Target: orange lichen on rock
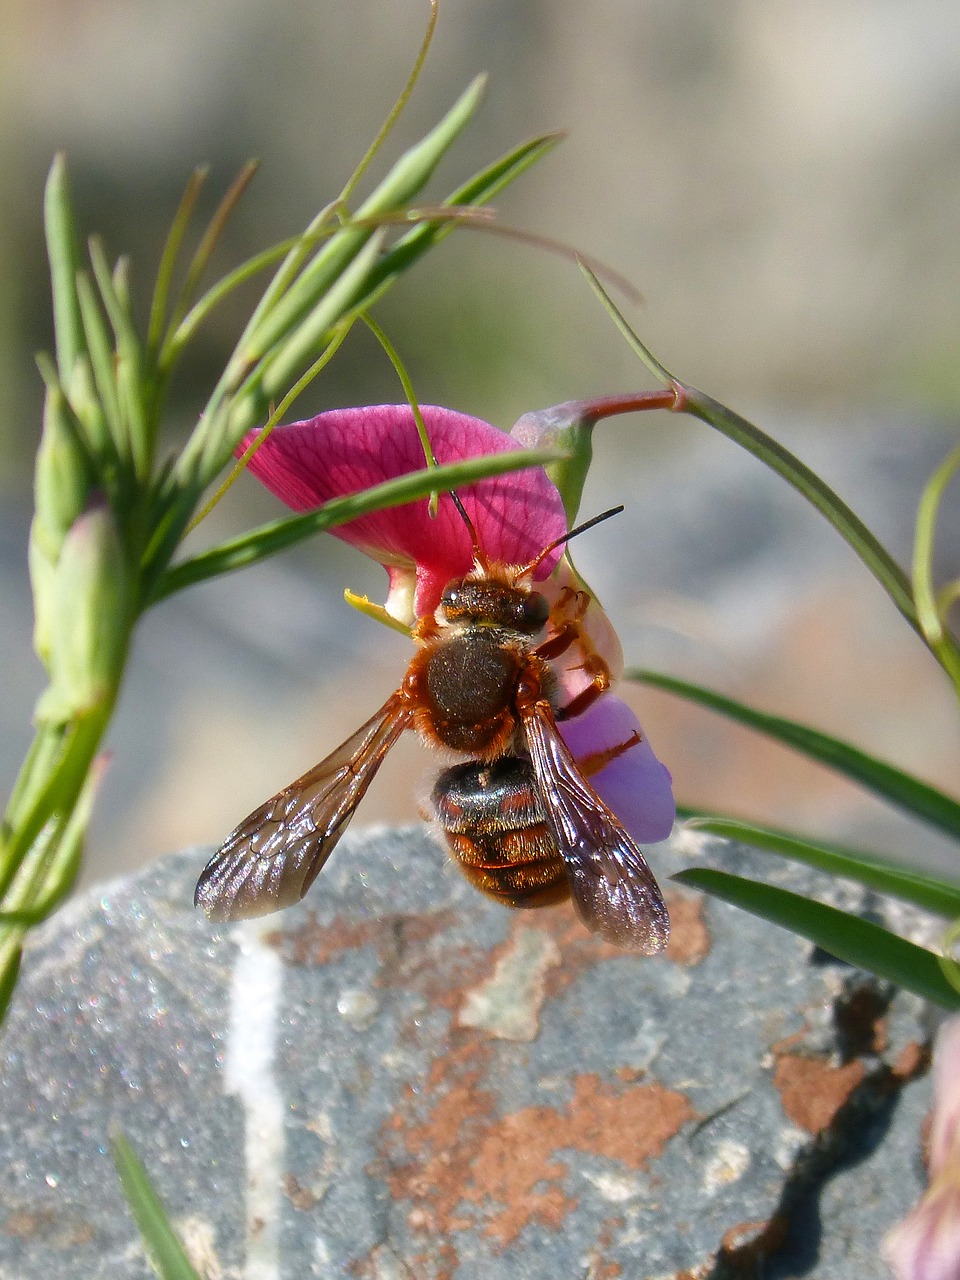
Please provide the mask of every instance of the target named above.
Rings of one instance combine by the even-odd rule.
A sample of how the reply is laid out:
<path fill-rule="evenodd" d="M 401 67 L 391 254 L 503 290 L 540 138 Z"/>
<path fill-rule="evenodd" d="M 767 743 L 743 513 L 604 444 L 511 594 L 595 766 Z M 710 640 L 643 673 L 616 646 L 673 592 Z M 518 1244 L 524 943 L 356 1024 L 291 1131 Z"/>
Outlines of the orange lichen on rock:
<path fill-rule="evenodd" d="M 866 1070 L 863 1062 L 857 1059 L 836 1068 L 820 1058 L 789 1054 L 784 1054 L 778 1058 L 774 1073 L 774 1083 L 779 1093 L 785 1113 L 796 1126 L 812 1134 L 818 1134 L 832 1123 L 837 1113 L 864 1079 Z"/>
<path fill-rule="evenodd" d="M 417 1230 L 443 1235 L 462 1229 L 478 1228 L 505 1248 L 529 1225 L 538 1224 L 557 1231 L 578 1202 L 562 1186 L 570 1167 L 561 1153 L 572 1150 L 617 1161 L 635 1171 L 657 1156 L 695 1112 L 686 1096 L 653 1081 L 626 1087 L 606 1084 L 594 1073 L 572 1078 L 573 1095 L 565 1106 L 530 1106 L 502 1116 L 495 1114 L 492 1094 L 481 1087 L 489 1049 L 482 1043 L 466 1041 L 433 1069 L 423 1093 L 411 1103 L 421 1116 L 395 1116 L 383 1135 L 389 1149 L 387 1181 L 394 1198 L 412 1201 L 408 1222 Z"/>
<path fill-rule="evenodd" d="M 671 892 L 666 897 L 671 924 L 670 938 L 665 953 L 668 959 L 686 966 L 697 965 L 709 952 L 711 940 L 703 915 L 703 896 Z"/>

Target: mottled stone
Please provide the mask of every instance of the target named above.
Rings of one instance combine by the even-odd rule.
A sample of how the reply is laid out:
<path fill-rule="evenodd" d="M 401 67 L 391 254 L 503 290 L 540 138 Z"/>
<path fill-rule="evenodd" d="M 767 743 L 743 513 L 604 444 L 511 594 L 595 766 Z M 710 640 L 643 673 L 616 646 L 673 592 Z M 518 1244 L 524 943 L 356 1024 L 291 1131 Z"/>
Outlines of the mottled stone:
<path fill-rule="evenodd" d="M 142 1157 L 199 1267 L 210 1280 L 328 1277 L 440 1280 L 791 1275 L 848 1280 L 875 1273 L 878 1237 L 920 1193 L 919 1128 L 929 1097 L 922 1049 L 930 1033 L 923 1004 L 822 956 L 801 940 L 724 905 L 670 888 L 676 935 L 669 952 L 652 960 L 623 954 L 584 931 L 569 907 L 511 913 L 473 892 L 423 828 L 349 833 L 303 905 L 278 916 L 237 926 L 211 926 L 193 910 L 191 894 L 204 852 L 169 858 L 141 875 L 78 898 L 33 937 L 0 1058 L 0 1278 L 146 1279 L 151 1273 L 117 1184 L 107 1146 L 112 1126 L 122 1129 Z M 689 840 L 654 848 L 651 861 L 663 877 L 694 858 L 803 889 L 809 874 L 744 849 Z"/>

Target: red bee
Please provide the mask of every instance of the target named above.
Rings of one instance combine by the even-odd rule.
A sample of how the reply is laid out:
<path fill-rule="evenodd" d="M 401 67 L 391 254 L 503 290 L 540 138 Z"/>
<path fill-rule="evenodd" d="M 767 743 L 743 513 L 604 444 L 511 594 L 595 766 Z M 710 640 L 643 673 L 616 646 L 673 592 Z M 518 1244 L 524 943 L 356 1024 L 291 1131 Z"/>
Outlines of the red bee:
<path fill-rule="evenodd" d="M 489 561 L 481 551 L 470 518 L 452 495 L 474 538 L 475 569 L 445 586 L 436 614 L 421 618 L 412 633 L 417 648 L 400 687 L 370 720 L 328 757 L 248 816 L 213 856 L 199 879 L 194 900 L 213 921 L 235 920 L 268 913 L 301 900 L 336 845 L 385 756 L 404 731 L 411 727 L 429 744 L 467 759 L 442 771 L 432 791 L 432 806 L 453 857 L 474 885 L 508 906 L 536 907 L 571 897 L 585 925 L 614 944 L 651 955 L 666 945 L 670 925 L 661 892 L 643 854 L 588 781 L 559 732 L 557 721 L 582 712 L 610 686 L 609 670 L 594 653 L 589 668 L 592 683 L 564 707 L 551 662 L 575 644 L 587 647 L 578 624 L 587 601 L 564 592 L 554 609 L 532 585 L 533 572 L 550 551 L 622 508 L 605 513 L 562 536 L 523 567 Z M 590 762 L 592 772 L 636 744 L 637 735 Z"/>

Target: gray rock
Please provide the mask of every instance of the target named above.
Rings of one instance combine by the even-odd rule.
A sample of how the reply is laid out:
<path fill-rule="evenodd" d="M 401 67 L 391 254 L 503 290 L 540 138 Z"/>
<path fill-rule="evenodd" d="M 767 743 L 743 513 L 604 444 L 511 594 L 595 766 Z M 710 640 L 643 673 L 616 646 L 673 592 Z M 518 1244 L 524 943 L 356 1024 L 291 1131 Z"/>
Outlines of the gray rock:
<path fill-rule="evenodd" d="M 930 1029 L 923 1003 L 817 954 L 805 942 L 719 903 L 671 888 L 674 937 L 667 955 L 648 960 L 618 953 L 585 932 L 567 907 L 512 914 L 474 893 L 422 828 L 350 833 L 302 907 L 241 926 L 210 926 L 193 909 L 190 895 L 205 854 L 191 851 L 74 901 L 32 939 L 0 1058 L 0 1277 L 140 1280 L 151 1273 L 113 1171 L 107 1137 L 117 1125 L 138 1150 L 200 1270 L 208 1279 L 344 1276 L 381 1280 L 545 1280 L 549 1277 L 861 1277 L 879 1272 L 878 1237 L 920 1194 L 919 1125 L 930 1099 L 921 1056 Z M 687 841 L 654 848 L 652 862 L 666 876 L 694 857 L 809 889 L 808 874 L 747 850 Z"/>

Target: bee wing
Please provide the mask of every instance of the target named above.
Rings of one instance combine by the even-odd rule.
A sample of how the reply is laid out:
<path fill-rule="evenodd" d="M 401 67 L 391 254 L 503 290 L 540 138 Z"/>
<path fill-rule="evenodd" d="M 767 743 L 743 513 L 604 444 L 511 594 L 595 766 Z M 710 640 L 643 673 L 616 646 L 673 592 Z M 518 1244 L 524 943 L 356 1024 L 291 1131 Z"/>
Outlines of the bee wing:
<path fill-rule="evenodd" d="M 411 717 L 409 706 L 398 691 L 370 720 L 328 757 L 257 809 L 232 833 L 207 864 L 197 884 L 194 901 L 212 921 L 228 921 L 263 915 L 299 902 L 321 870 L 390 748 L 407 727 Z"/>
<path fill-rule="evenodd" d="M 540 799 L 565 865 L 576 909 L 587 927 L 614 944 L 652 956 L 665 947 L 669 933 L 669 919 L 661 891 L 639 847 L 584 778 L 558 730 L 550 705 L 541 700 L 521 709 L 522 724 Z"/>

